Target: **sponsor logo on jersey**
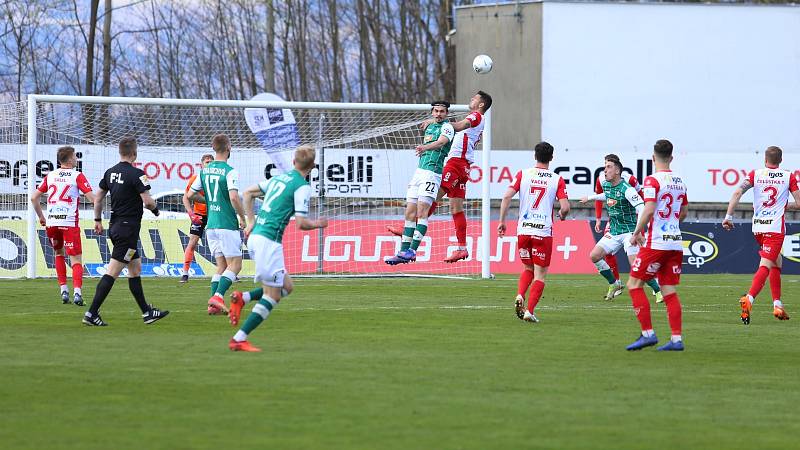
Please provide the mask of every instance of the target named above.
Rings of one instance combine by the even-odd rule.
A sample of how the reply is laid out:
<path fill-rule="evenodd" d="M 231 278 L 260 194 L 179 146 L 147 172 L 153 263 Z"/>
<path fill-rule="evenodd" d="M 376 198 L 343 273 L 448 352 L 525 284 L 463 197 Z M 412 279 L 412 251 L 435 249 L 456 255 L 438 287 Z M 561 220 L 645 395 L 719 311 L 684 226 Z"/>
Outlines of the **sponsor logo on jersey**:
<path fill-rule="evenodd" d="M 719 252 L 718 246 L 714 241 L 713 233 L 709 233 L 708 237 L 699 234 L 687 232 L 683 232 L 683 246 L 684 264 L 688 264 L 698 268 L 713 260 L 718 256 Z"/>
<path fill-rule="evenodd" d="M 522 223 L 522 227 L 525 228 L 541 229 L 545 228 L 545 224 L 541 223 L 536 223 L 524 221 Z"/>
<path fill-rule="evenodd" d="M 616 199 L 612 199 L 611 198 L 607 199 L 607 204 L 609 207 L 613 207 L 613 206 L 617 205 L 618 201 Z"/>
<path fill-rule="evenodd" d="M 753 224 L 756 225 L 768 225 L 773 223 L 774 219 L 759 219 L 757 218 L 753 220 Z"/>

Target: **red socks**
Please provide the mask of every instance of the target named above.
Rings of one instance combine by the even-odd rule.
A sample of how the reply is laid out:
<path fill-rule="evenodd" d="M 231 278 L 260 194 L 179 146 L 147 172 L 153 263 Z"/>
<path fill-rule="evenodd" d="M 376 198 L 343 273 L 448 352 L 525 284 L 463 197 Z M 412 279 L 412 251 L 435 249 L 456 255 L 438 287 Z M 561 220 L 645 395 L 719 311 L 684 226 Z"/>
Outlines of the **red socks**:
<path fill-rule="evenodd" d="M 528 270 L 524 270 L 520 275 L 518 286 L 518 295 L 524 296 L 534 277 L 533 271 Z"/>
<path fill-rule="evenodd" d="M 682 308 L 677 293 L 673 293 L 668 295 L 664 296 L 664 304 L 665 302 L 668 317 L 668 321 L 673 335 L 681 335 L 682 323 Z"/>
<path fill-rule="evenodd" d="M 635 315 L 640 322 L 642 331 L 653 329 L 652 325 L 649 300 L 643 288 L 629 289 L 630 298 L 631 297 Z M 678 309 L 678 313 L 680 314 L 680 309 Z"/>
<path fill-rule="evenodd" d="M 604 258 L 606 262 L 609 266 L 612 273 L 616 280 L 620 280 L 620 277 L 618 269 L 617 259 L 615 255 L 607 254 Z"/>
<path fill-rule="evenodd" d="M 530 294 L 528 301 L 528 311 L 532 314 L 541 297 L 543 291 L 545 286 L 544 282 L 536 280 L 531 287 Z"/>
<path fill-rule="evenodd" d="M 66 265 L 65 256 L 56 254 L 55 257 L 55 267 L 57 275 L 57 279 L 60 286 L 64 286 L 67 282 L 66 269 Z"/>
<path fill-rule="evenodd" d="M 82 288 L 83 267 L 81 263 L 76 263 L 72 265 L 73 288 Z"/>
<path fill-rule="evenodd" d="M 773 267 L 769 273 L 769 277 L 770 287 L 772 295 L 773 300 L 780 300 L 781 296 L 781 268 Z"/>
<path fill-rule="evenodd" d="M 462 211 L 452 215 L 455 226 L 456 232 L 457 241 L 459 246 L 466 246 L 467 222 L 465 213 Z"/>
<path fill-rule="evenodd" d="M 759 267 L 753 278 L 752 284 L 748 294 L 755 298 L 759 294 L 763 287 L 770 273 L 770 271 L 767 267 L 763 266 L 759 266 Z"/>

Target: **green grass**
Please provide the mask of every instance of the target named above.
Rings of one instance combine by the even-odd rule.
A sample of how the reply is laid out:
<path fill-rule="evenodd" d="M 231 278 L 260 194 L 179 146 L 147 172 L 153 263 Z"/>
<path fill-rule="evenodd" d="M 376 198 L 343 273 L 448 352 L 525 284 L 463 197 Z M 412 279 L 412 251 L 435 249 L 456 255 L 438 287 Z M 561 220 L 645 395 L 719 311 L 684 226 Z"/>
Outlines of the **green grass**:
<path fill-rule="evenodd" d="M 118 281 L 102 312 L 109 328 L 90 328 L 79 324 L 83 309 L 59 303 L 54 280 L 0 281 L 0 376 L 1 448 L 141 449 L 260 448 L 470 449 L 567 448 L 638 449 L 784 449 L 793 448 L 800 433 L 797 410 L 800 398 L 798 318 L 782 323 L 772 319 L 767 289 L 756 304 L 751 326 L 743 326 L 738 319 L 737 296 L 750 284 L 747 276 L 684 276 L 680 291 L 684 309 L 685 353 L 624 352 L 639 331 L 626 294 L 609 304 L 600 300 L 606 289 L 598 276 L 551 276 L 538 311 L 541 323 L 532 326 L 515 319 L 513 312 L 516 278 L 465 281 L 418 279 L 358 280 L 298 280 L 296 290 L 250 338 L 266 351 L 256 354 L 231 353 L 225 345 L 234 331 L 224 318 L 205 315 L 206 281 L 197 279 L 184 288 L 172 280 L 144 280 L 148 300 L 173 314 L 151 327 L 143 324 L 123 278 Z M 799 277 L 783 277 L 788 312 L 798 314 Z M 670 336 L 663 307 L 653 306 L 654 326 L 663 343 Z M 90 280 L 84 289 L 91 300 L 96 280 Z M 234 287 L 250 288 L 249 280 Z"/>

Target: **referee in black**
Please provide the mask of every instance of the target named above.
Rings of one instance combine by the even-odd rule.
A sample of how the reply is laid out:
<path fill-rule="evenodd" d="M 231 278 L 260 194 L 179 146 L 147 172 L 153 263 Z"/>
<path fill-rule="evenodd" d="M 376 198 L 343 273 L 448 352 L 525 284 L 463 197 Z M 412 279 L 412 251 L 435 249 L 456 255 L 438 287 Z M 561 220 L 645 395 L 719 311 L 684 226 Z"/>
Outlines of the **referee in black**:
<path fill-rule="evenodd" d="M 99 314 L 99 310 L 113 286 L 116 279 L 124 268 L 128 267 L 129 288 L 142 312 L 142 317 L 145 324 L 150 324 L 167 316 L 169 311 L 161 311 L 146 302 L 140 276 L 142 267 L 138 247 L 139 235 L 144 206 L 148 208 L 157 216 L 159 212 L 154 201 L 149 193 L 150 186 L 147 178 L 142 170 L 134 167 L 132 163 L 136 161 L 138 144 L 134 137 L 124 137 L 119 144 L 120 162 L 106 171 L 99 184 L 94 205 L 95 221 L 95 232 L 100 236 L 103 232 L 103 228 L 101 215 L 106 193 L 111 193 L 109 234 L 113 248 L 107 271 L 98 284 L 92 303 L 81 322 L 90 326 L 107 326 Z"/>

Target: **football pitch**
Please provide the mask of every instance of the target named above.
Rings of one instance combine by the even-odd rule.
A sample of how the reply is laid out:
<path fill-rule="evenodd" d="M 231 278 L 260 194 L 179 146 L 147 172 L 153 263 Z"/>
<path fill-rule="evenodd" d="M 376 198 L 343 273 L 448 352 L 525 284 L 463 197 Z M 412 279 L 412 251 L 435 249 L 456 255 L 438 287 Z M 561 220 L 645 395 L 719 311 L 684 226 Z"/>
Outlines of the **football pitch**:
<path fill-rule="evenodd" d="M 262 353 L 232 353 L 226 347 L 234 331 L 224 316 L 207 316 L 208 280 L 193 280 L 184 286 L 171 279 L 144 279 L 147 301 L 172 312 L 164 321 L 144 326 L 124 279 L 118 280 L 101 313 L 109 328 L 91 328 L 80 324 L 83 308 L 61 304 L 54 280 L 1 281 L 0 316 L 1 448 L 149 449 L 254 448 L 474 449 L 567 448 L 630 449 L 788 449 L 798 445 L 800 390 L 800 301 L 800 277 L 784 277 L 783 296 L 792 320 L 783 323 L 772 318 L 768 285 L 756 303 L 751 326 L 741 325 L 737 300 L 750 284 L 749 276 L 717 275 L 683 276 L 681 288 L 686 352 L 624 351 L 639 333 L 627 292 L 611 303 L 603 301 L 604 281 L 598 276 L 551 276 L 537 311 L 540 324 L 523 323 L 513 315 L 516 277 L 504 276 L 494 280 L 391 279 L 297 279 L 295 290 L 249 338 Z M 653 303 L 654 326 L 662 344 L 670 338 L 664 307 Z M 85 282 L 85 297 L 91 302 L 96 279 Z M 253 283 L 245 279 L 233 288 L 250 289 Z"/>

